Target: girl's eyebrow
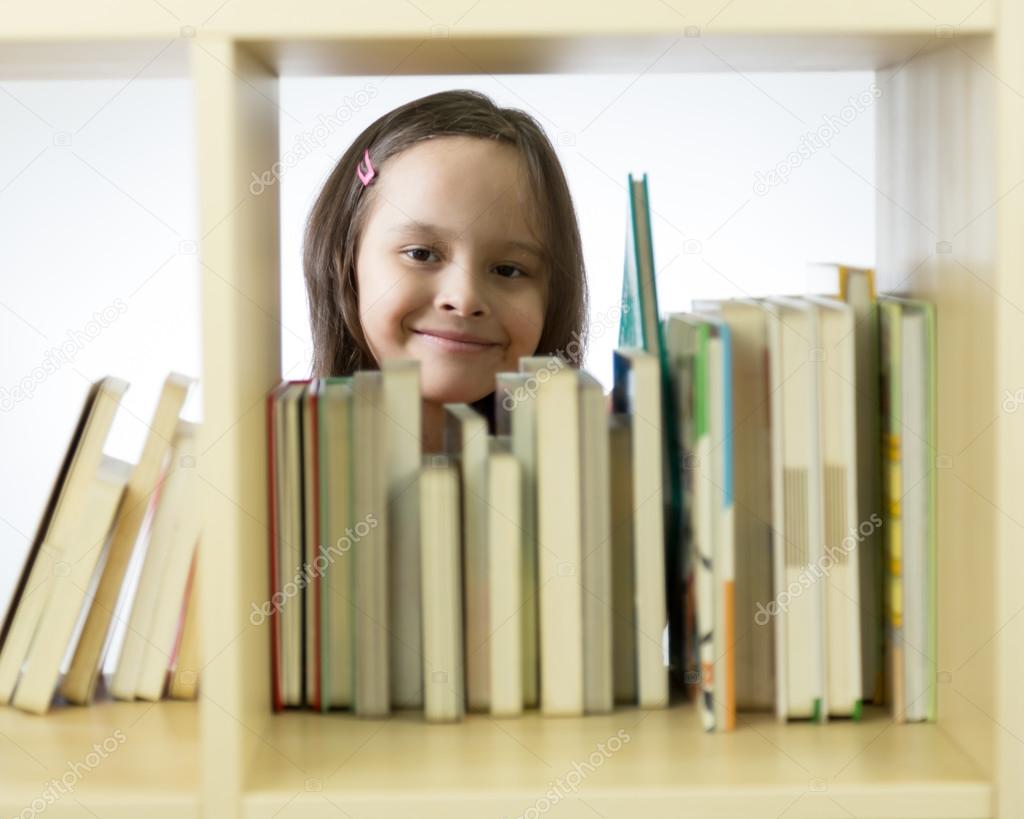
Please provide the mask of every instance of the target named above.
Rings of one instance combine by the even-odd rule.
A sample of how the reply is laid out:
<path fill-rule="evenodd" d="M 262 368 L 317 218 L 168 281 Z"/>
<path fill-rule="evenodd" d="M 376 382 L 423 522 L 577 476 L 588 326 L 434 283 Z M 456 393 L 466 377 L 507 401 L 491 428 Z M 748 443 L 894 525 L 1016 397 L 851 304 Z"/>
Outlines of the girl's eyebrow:
<path fill-rule="evenodd" d="M 420 222 L 413 219 L 399 223 L 392 227 L 391 232 L 396 233 L 411 233 L 415 232 L 430 233 L 438 235 L 445 235 L 449 232 L 444 228 L 432 224 Z"/>
<path fill-rule="evenodd" d="M 391 232 L 402 234 L 421 233 L 443 236 L 452 235 L 446 228 L 414 220 L 410 220 L 398 224 L 392 227 Z M 518 239 L 509 239 L 504 242 L 505 246 L 518 248 L 539 258 L 543 258 L 544 254 L 539 246 L 534 243 Z"/>

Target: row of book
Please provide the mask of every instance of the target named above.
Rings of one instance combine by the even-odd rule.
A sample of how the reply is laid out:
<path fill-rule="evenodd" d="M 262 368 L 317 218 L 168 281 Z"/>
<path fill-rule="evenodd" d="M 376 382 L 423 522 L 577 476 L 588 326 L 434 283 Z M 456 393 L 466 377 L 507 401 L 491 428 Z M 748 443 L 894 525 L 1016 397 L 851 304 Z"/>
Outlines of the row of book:
<path fill-rule="evenodd" d="M 615 351 L 615 387 L 609 408 L 597 380 L 555 358 L 523 358 L 520 372 L 498 374 L 495 397 L 497 434 L 490 435 L 485 416 L 468 405 L 448 405 L 444 454 L 420 452 L 418 362 L 394 361 L 354 377 L 283 383 L 269 398 L 272 503 L 275 525 L 271 555 L 275 706 L 342 707 L 372 717 L 396 708 L 424 708 L 428 719 L 457 719 L 466 710 L 510 715 L 535 705 L 548 714 L 602 713 L 620 702 L 658 708 L 669 701 L 669 680 L 662 652 L 663 630 L 685 647 L 673 675 L 684 695 L 698 682 L 698 704 L 708 730 L 733 728 L 737 712 L 774 710 L 780 718 L 860 717 L 863 702 L 891 702 L 898 720 L 935 718 L 934 314 L 928 303 L 885 296 L 876 312 L 871 271 L 843 269 L 839 297 L 772 298 L 703 303 L 699 312 L 667 315 L 661 325 L 669 374 L 669 402 L 663 402 L 659 356 L 633 347 Z M 666 440 L 684 478 L 678 541 L 667 541 L 665 518 L 677 512 L 663 495 Z M 673 550 L 681 578 L 666 573 Z M 676 413 L 675 424 L 664 423 L 665 405 Z"/>
<path fill-rule="evenodd" d="M 104 447 L 128 383 L 110 376 L 91 385 L 0 630 L 0 702 L 32 713 L 45 714 L 53 702 L 84 705 L 107 695 L 124 700 L 195 699 L 200 665 L 197 599 L 194 589 L 195 555 L 201 527 L 196 470 L 196 425 L 179 417 L 193 380 L 175 373 L 167 376 L 139 461 L 135 465 L 104 454 Z M 110 679 L 103 672 L 119 623 L 127 627 Z"/>
<path fill-rule="evenodd" d="M 666 605 L 661 501 L 660 376 L 656 356 L 636 349 L 618 351 L 611 413 L 599 381 L 555 357 L 522 358 L 519 372 L 497 374 L 494 435 L 484 414 L 468 404 L 447 404 L 443 453 L 423 454 L 420 439 L 419 361 L 387 359 L 379 371 L 363 371 L 347 377 L 283 383 L 268 396 L 272 524 L 269 613 L 271 622 L 274 707 L 349 708 L 363 716 L 382 716 L 394 708 L 423 708 L 428 720 L 458 720 L 466 710 L 508 716 L 537 705 L 543 713 L 568 715 L 607 711 L 617 702 L 656 707 L 668 705 L 668 673 L 662 656 Z"/>
<path fill-rule="evenodd" d="M 897 720 L 935 719 L 935 684 L 934 378 L 934 316 L 928 303 L 884 296 L 877 316 L 870 271 L 842 269 L 844 299 L 824 297 L 750 299 L 699 304 L 700 312 L 669 315 L 662 325 L 680 435 L 685 539 L 691 550 L 688 568 L 695 586 L 695 631 L 687 664 L 701 684 L 700 705 L 707 729 L 734 727 L 737 711 L 773 709 L 780 718 L 860 717 L 863 702 L 891 702 Z"/>
<path fill-rule="evenodd" d="M 629 181 L 630 201 L 619 342 L 647 350 L 659 359 L 666 388 L 663 398 L 665 460 L 667 589 L 671 664 L 684 689 L 699 684 L 698 705 L 707 731 L 733 729 L 738 711 L 774 710 L 779 719 L 860 718 L 864 702 L 890 705 L 895 721 L 934 721 L 937 707 L 936 342 L 934 306 L 926 301 L 876 293 L 873 271 L 839 265 L 816 265 L 819 295 L 696 302 L 692 312 L 659 316 L 646 175 Z"/>

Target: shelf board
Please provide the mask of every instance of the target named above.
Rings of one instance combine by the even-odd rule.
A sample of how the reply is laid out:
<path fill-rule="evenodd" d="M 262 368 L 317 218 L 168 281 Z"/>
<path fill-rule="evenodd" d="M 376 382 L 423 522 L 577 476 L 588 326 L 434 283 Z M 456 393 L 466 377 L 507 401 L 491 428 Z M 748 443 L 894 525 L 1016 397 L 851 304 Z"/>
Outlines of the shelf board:
<path fill-rule="evenodd" d="M 414 3 L 394 3 L 383 14 L 379 3 L 296 0 L 288 4 L 264 0 L 212 5 L 205 0 L 141 3 L 136 0 L 95 0 L 86 6 L 69 0 L 38 0 L 7 16 L 0 34 L 0 79 L 70 76 L 134 77 L 144 68 L 147 76 L 187 76 L 183 45 L 226 38 L 249 44 L 276 73 L 309 75 L 478 74 L 561 72 L 623 72 L 834 70 L 875 69 L 907 59 L 932 43 L 942 45 L 950 38 L 993 34 L 996 24 L 995 4 L 966 0 L 932 0 L 927 4 L 874 0 L 819 2 L 792 0 L 769 0 L 723 3 L 719 0 L 633 4 L 552 3 L 547 0 L 436 0 L 426 9 Z"/>
<path fill-rule="evenodd" d="M 105 701 L 86 707 L 56 707 L 44 716 L 31 715 L 12 707 L 0 707 L 0 816 L 17 816 L 39 798 L 63 816 L 101 816 L 105 819 L 133 819 L 144 812 L 147 817 L 199 817 L 197 748 L 198 744 L 198 713 L 196 703 L 171 701 L 155 703 Z"/>
<path fill-rule="evenodd" d="M 393 74 L 431 74 L 442 75 L 564 73 L 641 74 L 748 71 L 874 70 L 900 63 L 951 42 L 929 33 L 824 33 L 718 34 L 672 30 L 663 32 L 576 34 L 572 36 L 506 36 L 486 38 L 447 35 L 434 38 L 316 39 L 283 39 L 247 41 L 261 60 L 281 76 L 389 76 Z"/>
<path fill-rule="evenodd" d="M 937 25 L 952 25 L 971 33 L 992 29 L 996 5 L 969 0 L 930 0 L 925 4 L 884 0 L 862 0 L 855 4 L 838 0 L 743 0 L 725 5 L 719 0 L 691 0 L 687 2 L 582 4 L 541 0 L 489 0 L 484 4 L 465 0 L 438 0 L 426 5 L 408 3 L 328 2 L 324 0 L 294 0 L 286 5 L 272 0 L 249 0 L 244 3 L 212 3 L 206 0 L 141 3 L 136 0 L 95 0 L 87 5 L 68 0 L 38 0 L 6 15 L 0 39 L 47 40 L 158 38 L 176 38 L 183 27 L 243 39 L 346 37 L 357 39 L 391 36 L 423 38 L 437 28 L 483 37 L 513 33 L 526 36 L 666 32 L 692 25 L 724 33 L 831 32 L 932 33 Z"/>
<path fill-rule="evenodd" d="M 56 42 L 4 42 L 0 36 L 0 80 L 145 79 L 187 78 L 189 74 L 189 55 L 188 40 L 149 40 L 145 39 L 114 41 L 109 40 Z"/>
<path fill-rule="evenodd" d="M 271 717 L 249 772 L 244 815 L 252 819 L 337 817 L 339 807 L 352 817 L 404 816 L 435 817 L 521 816 L 552 788 L 560 789 L 559 816 L 648 817 L 802 817 L 917 818 L 990 817 L 993 809 L 992 785 L 938 725 L 895 725 L 883 710 L 869 707 L 862 722 L 834 721 L 827 725 L 779 724 L 769 715 L 741 715 L 738 729 L 730 734 L 704 734 L 694 707 L 681 704 L 660 712 L 629 709 L 577 719 L 543 718 L 534 712 L 513 720 L 474 715 L 459 725 L 429 725 L 416 713 L 400 713 L 387 720 L 362 720 L 347 714 L 284 713 Z M 565 777 L 595 753 L 602 760 L 572 789 Z M 607 742 L 620 730 L 630 739 L 615 752 Z"/>
<path fill-rule="evenodd" d="M 774 32 L 762 35 L 700 31 L 699 35 L 672 29 L 625 33 L 621 30 L 571 35 L 523 35 L 467 36 L 450 32 L 442 36 L 398 37 L 391 33 L 369 38 L 339 36 L 254 38 L 243 41 L 262 62 L 280 76 L 366 76 L 570 73 L 627 74 L 708 72 L 876 70 L 923 56 L 952 42 L 929 31 Z M 0 80 L 80 78 L 187 78 L 189 43 L 201 50 L 210 48 L 206 34 L 195 38 L 107 40 L 58 42 L 4 42 L 0 34 Z M 959 41 L 970 40 L 977 32 L 959 31 Z"/>

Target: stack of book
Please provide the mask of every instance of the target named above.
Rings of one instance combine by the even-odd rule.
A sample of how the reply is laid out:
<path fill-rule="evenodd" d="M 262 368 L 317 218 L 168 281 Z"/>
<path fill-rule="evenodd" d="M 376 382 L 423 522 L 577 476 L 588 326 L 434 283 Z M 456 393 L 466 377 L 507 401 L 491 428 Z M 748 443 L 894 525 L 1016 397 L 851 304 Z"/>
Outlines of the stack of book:
<path fill-rule="evenodd" d="M 133 465 L 102 453 L 127 383 L 111 376 L 95 383 L 90 390 L 25 563 L 0 632 L 0 701 L 33 713 L 45 714 L 53 701 L 88 705 L 102 689 L 119 699 L 159 700 L 163 695 L 190 700 L 196 696 L 199 664 L 197 605 L 193 589 L 194 559 L 201 521 L 196 494 L 196 425 L 179 418 L 192 380 L 173 373 L 166 379 L 139 462 Z M 125 638 L 109 681 L 102 672 L 119 612 L 124 612 Z M 129 567 L 141 563 L 136 589 L 128 587 Z"/>
<path fill-rule="evenodd" d="M 418 361 L 386 360 L 379 371 L 281 384 L 267 397 L 272 524 L 268 602 L 253 608 L 271 619 L 274 707 L 348 708 L 363 716 L 382 716 L 397 708 L 423 709 L 427 720 L 455 721 L 468 711 L 510 716 L 532 707 L 552 716 L 608 712 L 618 703 L 663 708 L 673 695 L 695 701 L 708 731 L 729 731 L 743 711 L 773 711 L 779 719 L 860 718 L 864 703 L 889 704 L 897 721 L 935 719 L 935 317 L 929 303 L 875 293 L 873 271 L 835 266 L 829 294 L 701 302 L 689 313 L 658 314 L 646 178 L 631 180 L 620 336 L 610 402 L 596 379 L 556 356 L 522 357 L 518 372 L 496 374 L 495 426 L 468 404 L 447 404 L 443 452 L 422 452 Z"/>

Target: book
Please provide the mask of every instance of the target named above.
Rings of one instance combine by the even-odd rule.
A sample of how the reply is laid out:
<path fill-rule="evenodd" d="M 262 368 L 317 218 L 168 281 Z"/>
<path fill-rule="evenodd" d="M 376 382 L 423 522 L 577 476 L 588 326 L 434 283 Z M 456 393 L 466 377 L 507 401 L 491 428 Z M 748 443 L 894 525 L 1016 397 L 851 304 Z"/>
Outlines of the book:
<path fill-rule="evenodd" d="M 321 670 L 322 710 L 351 707 L 352 702 L 354 662 L 353 636 L 354 614 L 354 560 L 353 549 L 358 535 L 355 530 L 353 456 L 353 397 L 351 377 L 324 378 L 319 391 L 318 413 L 320 525 L 326 565 L 321 581 Z"/>
<path fill-rule="evenodd" d="M 773 519 L 776 598 L 769 603 L 769 615 L 776 619 L 776 714 L 781 720 L 798 718 L 824 722 L 828 713 L 826 673 L 827 610 L 825 600 L 825 584 L 821 582 L 820 563 L 823 552 L 823 507 L 821 493 L 820 395 L 816 357 L 821 357 L 816 315 L 805 302 L 781 297 L 765 300 L 768 320 L 770 390 L 772 395 L 773 457 Z"/>
<path fill-rule="evenodd" d="M 111 624 L 128 565 L 133 555 L 151 497 L 156 488 L 182 408 L 193 380 L 183 375 L 171 373 L 165 380 L 141 455 L 127 483 L 100 580 L 70 666 L 61 686 L 61 693 L 70 703 L 85 704 L 91 700 L 101 670 Z"/>
<path fill-rule="evenodd" d="M 907 721 L 935 721 L 937 717 L 937 533 L 936 508 L 937 472 L 936 382 L 937 378 L 935 308 L 930 302 L 903 298 L 901 302 L 904 318 L 904 389 L 913 392 L 914 400 L 904 400 L 903 421 L 921 431 L 910 446 L 906 446 L 905 492 L 903 497 L 906 564 L 904 572 L 905 650 L 908 672 Z"/>
<path fill-rule="evenodd" d="M 636 610 L 636 644 L 638 704 L 646 708 L 659 708 L 668 705 L 668 674 L 662 655 L 662 647 L 667 623 L 662 488 L 661 374 L 659 360 L 655 355 L 636 348 L 622 348 L 613 353 L 614 371 L 613 411 L 628 414 L 630 421 L 631 464 L 633 479 L 634 602 Z"/>
<path fill-rule="evenodd" d="M 199 620 L 199 596 L 195 581 L 196 560 L 199 546 L 197 542 L 193 551 L 193 560 L 190 567 L 175 646 L 172 653 L 172 662 L 167 681 L 167 696 L 172 699 L 193 700 L 197 698 L 201 655 Z M 145 699 L 149 698 L 145 691 L 139 695 Z"/>
<path fill-rule="evenodd" d="M 884 436 L 883 460 L 884 464 L 886 591 L 885 599 L 887 627 L 886 679 L 895 722 L 906 722 L 906 697 L 903 636 L 903 572 L 902 499 L 903 492 L 902 469 L 902 419 L 903 415 L 902 352 L 902 327 L 900 306 L 897 302 L 884 300 L 879 306 L 881 402 Z"/>
<path fill-rule="evenodd" d="M 855 328 L 852 341 L 855 348 L 856 390 L 856 488 L 859 525 L 856 535 L 856 552 L 860 582 L 859 602 L 861 640 L 862 692 L 863 698 L 880 704 L 885 701 L 884 657 L 885 627 L 884 604 L 884 561 L 881 525 L 883 514 L 881 483 L 882 479 L 879 380 L 879 322 L 874 270 L 835 263 L 818 263 L 808 267 L 817 289 L 850 305 L 853 310 Z"/>
<path fill-rule="evenodd" d="M 419 496 L 417 484 L 423 449 L 421 425 L 420 364 L 417 360 L 390 359 L 382 362 L 385 437 L 386 441 L 389 551 L 389 618 L 393 635 L 391 642 L 391 696 L 393 706 L 401 708 L 422 708 L 420 593 Z"/>
<path fill-rule="evenodd" d="M 538 569 L 540 708 L 545 715 L 583 715 L 583 618 L 581 581 L 581 501 L 578 372 L 556 357 L 537 356 L 520 358 L 520 371 L 533 374 L 536 383 L 536 420 Z"/>
<path fill-rule="evenodd" d="M 681 441 L 684 479 L 685 505 L 690 522 L 689 539 L 694 564 L 695 632 L 699 666 L 699 689 L 698 706 L 705 731 L 716 730 L 715 686 L 716 676 L 714 545 L 715 496 L 719 488 L 713 481 L 710 423 L 710 329 L 708 324 L 689 314 L 672 313 L 666 317 L 666 344 L 680 416 L 679 427 L 686 432 Z"/>
<path fill-rule="evenodd" d="M 302 665 L 303 697 L 305 704 L 314 710 L 321 710 L 321 683 L 322 679 L 321 658 L 321 574 L 317 569 L 323 559 L 321 552 L 319 465 L 320 447 L 318 436 L 319 393 L 322 385 L 320 379 L 312 379 L 306 384 L 301 396 L 299 409 L 301 430 L 302 508 L 301 573 L 306 582 L 301 596 L 302 606 L 303 661 Z"/>
<path fill-rule="evenodd" d="M 272 703 L 275 710 L 302 705 L 303 699 L 303 616 L 301 556 L 304 534 L 303 497 L 301 400 L 308 381 L 286 381 L 276 387 L 267 400 L 268 458 L 268 488 L 270 496 L 270 586 L 269 590 L 272 676 Z"/>
<path fill-rule="evenodd" d="M 160 699 L 173 657 L 193 571 L 202 522 L 199 479 L 197 474 L 199 425 L 180 420 L 174 443 L 173 456 L 153 521 L 150 546 L 132 613 L 134 622 L 136 611 L 148 602 L 151 612 L 148 628 L 144 619 L 139 624 L 133 643 L 139 653 L 138 669 L 132 690 L 135 697 L 151 701 Z M 160 551 L 165 552 L 161 563 L 154 561 Z"/>
<path fill-rule="evenodd" d="M 824 553 L 821 558 L 827 605 L 828 702 L 830 715 L 860 718 L 863 698 L 860 577 L 857 535 L 860 520 L 857 501 L 857 423 L 856 340 L 853 308 L 843 302 L 823 297 L 807 297 L 807 301 L 817 313 L 820 349 L 821 431 Z"/>
<path fill-rule="evenodd" d="M 696 319 L 708 324 L 708 387 L 709 391 L 708 424 L 711 464 L 713 561 L 714 651 L 716 667 L 713 682 L 716 730 L 728 731 L 735 727 L 735 532 L 733 491 L 732 404 L 731 389 L 732 383 L 731 340 L 728 325 L 717 316 L 697 314 Z"/>
<path fill-rule="evenodd" d="M 647 174 L 636 180 L 631 173 L 627 181 L 629 199 L 622 294 L 620 302 L 621 311 L 618 346 L 640 348 L 660 357 L 662 343 L 660 329 L 650 216 Z"/>
<path fill-rule="evenodd" d="M 701 554 L 697 591 L 700 628 L 704 657 L 701 667 L 703 716 L 706 730 L 733 730 L 735 723 L 736 700 L 735 567 L 735 531 L 733 494 L 732 395 L 733 378 L 731 334 L 717 303 L 706 313 L 674 314 L 677 326 L 669 354 L 670 360 L 678 361 L 698 355 L 696 370 L 691 365 L 687 380 L 696 372 L 695 397 L 703 405 L 692 414 L 701 413 L 697 434 L 699 448 L 694 451 L 697 486 L 694 501 L 700 507 L 693 513 L 701 518 L 695 528 Z M 699 597 L 705 598 L 702 610 Z"/>
<path fill-rule="evenodd" d="M 761 612 L 772 596 L 771 457 L 771 429 L 767 361 L 766 316 L 760 305 L 752 300 L 730 300 L 719 303 L 719 314 L 730 330 L 732 367 L 731 382 L 733 415 L 732 430 L 732 463 L 735 528 L 735 621 L 738 626 L 735 638 L 735 700 L 737 710 L 772 710 L 774 703 L 774 657 L 773 630 Z"/>
<path fill-rule="evenodd" d="M 103 459 L 103 449 L 119 403 L 128 387 L 124 381 L 108 377 L 92 384 L 59 471 L 0 631 L 0 704 L 10 702 L 25 660 L 32 648 L 33 640 L 54 590 L 57 567 L 63 565 L 67 545 L 78 542 L 78 530 Z M 89 551 L 99 544 L 89 542 L 82 544 Z"/>
<path fill-rule="evenodd" d="M 137 696 L 145 658 L 155 666 L 156 688 L 162 689 L 164 676 L 168 666 L 193 548 L 199 525 L 198 494 L 194 485 L 197 425 L 179 419 L 172 443 L 171 455 L 162 476 L 140 576 L 130 610 L 125 637 L 108 689 L 116 699 L 133 700 Z M 152 668 L 148 673 L 150 699 L 159 699 L 159 690 L 153 695 Z M 147 655 L 158 644 L 160 648 L 151 660 Z"/>
<path fill-rule="evenodd" d="M 936 638 L 935 437 L 935 309 L 927 302 L 884 295 L 879 302 L 881 333 L 882 416 L 885 433 L 885 535 L 887 572 L 888 678 L 895 722 L 934 720 L 937 714 L 936 675 Z"/>
<path fill-rule="evenodd" d="M 490 622 L 490 635 L 487 641 L 490 689 L 488 700 L 491 716 L 515 716 L 523 711 L 522 680 L 522 608 L 521 511 L 521 484 L 520 465 L 512 451 L 511 440 L 506 435 L 489 438 L 486 485 L 487 540 L 488 552 L 488 591 Z"/>
<path fill-rule="evenodd" d="M 837 265 L 840 298 L 853 308 L 855 324 L 857 459 L 858 553 L 861 582 L 862 691 L 865 697 L 879 703 L 884 702 L 884 643 L 885 621 L 883 611 L 883 551 L 881 525 L 883 511 L 881 485 L 882 480 L 879 381 L 879 329 L 874 270 Z"/>
<path fill-rule="evenodd" d="M 633 503 L 634 499 L 632 465 L 631 424 L 628 413 L 612 413 L 608 417 L 609 459 L 611 494 L 609 506 L 611 518 L 612 607 L 613 613 L 612 627 L 613 689 L 614 703 L 635 705 L 638 699 L 637 676 L 637 621 L 634 591 L 635 577 Z"/>
<path fill-rule="evenodd" d="M 460 550 L 461 522 L 459 469 L 448 455 L 424 455 L 419 483 L 421 518 L 421 586 L 423 641 L 424 714 L 428 722 L 448 722 L 460 720 L 464 711 L 464 682 L 462 639 L 462 590 Z"/>
<path fill-rule="evenodd" d="M 387 502 L 386 471 L 380 454 L 384 451 L 382 377 L 380 371 L 360 371 L 353 376 L 354 408 L 354 438 L 355 510 L 357 521 L 366 522 L 369 528 L 354 547 L 355 621 L 354 631 L 355 663 L 354 710 L 358 716 L 383 716 L 390 713 L 390 632 L 388 595 Z"/>
<path fill-rule="evenodd" d="M 536 473 L 536 404 L 529 392 L 531 374 L 527 373 L 512 372 L 496 374 L 495 409 L 496 434 L 510 436 L 512 450 L 520 464 L 522 510 L 521 514 L 522 594 L 522 666 L 523 672 L 522 691 L 524 707 L 536 707 L 539 699 L 537 561 Z"/>
<path fill-rule="evenodd" d="M 678 427 L 679 415 L 674 406 L 674 395 L 659 310 L 650 212 L 651 208 L 647 174 L 638 179 L 631 174 L 627 178 L 628 206 L 624 266 L 618 346 L 639 348 L 655 356 L 660 368 L 662 411 L 661 437 L 663 481 L 668 490 L 663 496 L 662 532 L 665 539 L 664 557 L 667 600 L 674 602 L 667 612 L 670 622 L 668 637 L 669 666 L 676 681 L 685 681 L 687 668 L 686 589 L 689 558 L 687 551 L 687 523 L 683 506 L 682 466 L 677 456 L 683 431 Z"/>
<path fill-rule="evenodd" d="M 42 715 L 50 707 L 60 674 L 62 661 L 71 643 L 76 624 L 84 607 L 90 604 L 87 591 L 96 568 L 100 564 L 132 467 L 130 463 L 104 455 L 94 480 L 88 491 L 86 503 L 78 523 L 78 534 L 69 543 L 62 560 L 56 567 L 51 598 L 44 611 L 27 655 L 22 673 L 14 693 L 13 704 L 20 709 Z"/>
<path fill-rule="evenodd" d="M 492 627 L 489 609 L 487 528 L 488 524 L 487 491 L 488 425 L 484 416 L 465 403 L 445 404 L 444 451 L 451 456 L 459 471 L 462 503 L 462 540 L 466 707 L 468 711 L 485 712 L 489 710 L 491 685 L 488 642 Z"/>
<path fill-rule="evenodd" d="M 609 500 L 610 494 L 608 413 L 605 396 L 600 382 L 589 373 L 579 372 L 579 383 L 581 478 L 581 562 L 584 680 L 584 710 L 588 713 L 606 713 L 613 709 L 612 643 L 611 514 Z"/>

